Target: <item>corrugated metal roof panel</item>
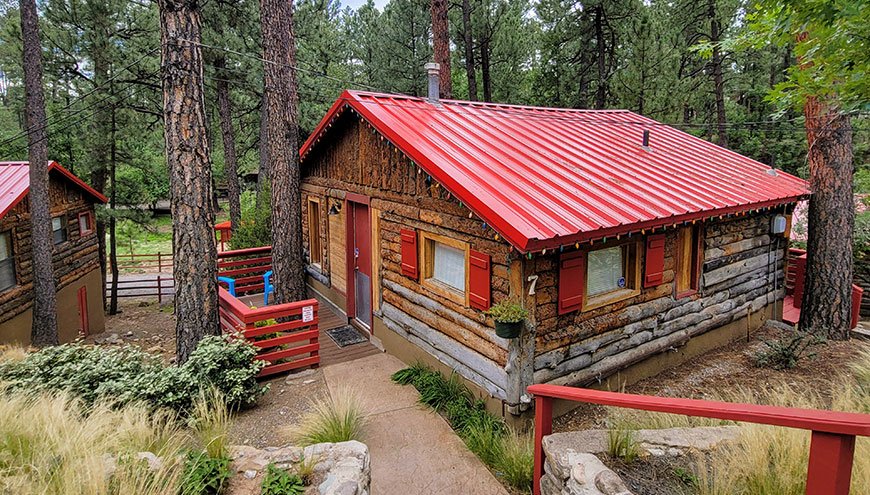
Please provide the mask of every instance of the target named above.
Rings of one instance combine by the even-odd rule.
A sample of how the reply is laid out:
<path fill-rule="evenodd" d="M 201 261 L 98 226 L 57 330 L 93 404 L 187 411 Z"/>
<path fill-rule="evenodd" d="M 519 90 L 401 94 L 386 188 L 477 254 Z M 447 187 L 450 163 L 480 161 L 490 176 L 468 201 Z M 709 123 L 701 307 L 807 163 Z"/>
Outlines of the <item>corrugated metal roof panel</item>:
<path fill-rule="evenodd" d="M 0 219 L 26 195 L 29 189 L 29 162 L 0 162 Z M 89 186 L 80 179 L 54 161 L 48 162 L 49 172 L 57 172 L 81 188 L 98 202 L 105 203 L 108 199 L 103 195 Z"/>
<path fill-rule="evenodd" d="M 772 173 L 768 166 L 648 118 L 627 111 L 615 110 L 600 111 L 544 108 L 446 100 L 435 105 L 422 98 L 365 92 L 345 91 L 300 151 L 304 159 L 338 113 L 349 106 L 521 251 L 539 250 L 633 231 L 792 202 L 809 194 L 806 181 L 780 171 Z M 650 130 L 650 147 L 642 146 L 643 130 Z"/>

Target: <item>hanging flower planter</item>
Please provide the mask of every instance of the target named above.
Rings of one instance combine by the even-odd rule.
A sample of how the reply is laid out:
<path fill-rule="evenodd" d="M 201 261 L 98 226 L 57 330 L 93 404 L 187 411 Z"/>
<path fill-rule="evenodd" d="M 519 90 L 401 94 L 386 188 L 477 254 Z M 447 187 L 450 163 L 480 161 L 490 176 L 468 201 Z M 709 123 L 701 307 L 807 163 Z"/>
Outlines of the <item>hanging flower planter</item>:
<path fill-rule="evenodd" d="M 496 335 L 502 338 L 511 339 L 519 337 L 529 312 L 517 303 L 509 301 L 502 301 L 489 309 L 486 313 L 494 318 L 495 323 Z"/>

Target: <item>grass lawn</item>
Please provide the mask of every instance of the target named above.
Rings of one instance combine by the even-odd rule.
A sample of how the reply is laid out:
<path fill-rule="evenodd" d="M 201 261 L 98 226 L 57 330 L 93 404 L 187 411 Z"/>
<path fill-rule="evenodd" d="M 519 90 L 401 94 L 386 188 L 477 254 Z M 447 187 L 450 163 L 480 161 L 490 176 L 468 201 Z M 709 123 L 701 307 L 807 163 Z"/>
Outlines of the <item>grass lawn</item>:
<path fill-rule="evenodd" d="M 153 216 L 147 223 L 135 222 L 131 220 L 123 219 L 119 220 L 116 231 L 117 239 L 117 249 L 119 255 L 130 254 L 155 254 L 159 252 L 165 254 L 172 254 L 172 219 L 169 214 Z M 228 206 L 221 201 L 221 209 L 217 212 L 215 223 L 219 223 L 228 219 Z"/>

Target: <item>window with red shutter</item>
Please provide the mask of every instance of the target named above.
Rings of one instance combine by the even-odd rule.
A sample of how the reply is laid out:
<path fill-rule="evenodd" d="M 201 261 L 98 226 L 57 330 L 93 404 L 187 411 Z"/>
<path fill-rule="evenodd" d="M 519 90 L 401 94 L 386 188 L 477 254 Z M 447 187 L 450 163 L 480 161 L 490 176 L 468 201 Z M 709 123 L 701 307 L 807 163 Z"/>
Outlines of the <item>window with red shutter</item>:
<path fill-rule="evenodd" d="M 644 283 L 644 287 L 652 287 L 661 284 L 663 280 L 665 249 L 665 234 L 656 234 L 647 236 L 646 241 L 645 260 Z"/>
<path fill-rule="evenodd" d="M 417 235 L 415 230 L 411 229 L 401 229 L 400 233 L 401 243 L 401 269 L 403 275 L 416 279 L 418 278 L 418 262 Z"/>
<path fill-rule="evenodd" d="M 559 276 L 558 307 L 558 313 L 563 314 L 582 309 L 585 286 L 586 264 L 586 251 L 577 251 L 563 254 L 560 259 Z"/>
<path fill-rule="evenodd" d="M 473 308 L 481 310 L 486 310 L 490 308 L 491 280 L 490 256 L 486 254 L 473 250 L 469 250 L 468 267 L 469 265 L 469 278 L 468 282 L 469 292 L 469 305 Z"/>

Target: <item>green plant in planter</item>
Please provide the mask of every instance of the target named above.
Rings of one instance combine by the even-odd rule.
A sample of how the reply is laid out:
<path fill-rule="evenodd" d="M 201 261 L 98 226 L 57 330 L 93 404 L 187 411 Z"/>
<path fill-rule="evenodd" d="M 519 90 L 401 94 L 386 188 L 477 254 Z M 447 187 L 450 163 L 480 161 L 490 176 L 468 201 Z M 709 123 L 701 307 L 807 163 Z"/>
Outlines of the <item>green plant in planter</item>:
<path fill-rule="evenodd" d="M 513 301 L 507 300 L 492 306 L 486 313 L 494 319 L 496 328 L 496 333 L 499 337 L 506 338 L 516 338 L 518 337 L 528 315 L 528 311 L 519 304 Z"/>

